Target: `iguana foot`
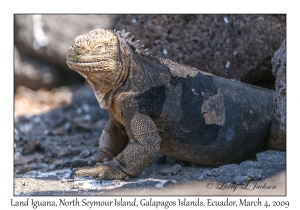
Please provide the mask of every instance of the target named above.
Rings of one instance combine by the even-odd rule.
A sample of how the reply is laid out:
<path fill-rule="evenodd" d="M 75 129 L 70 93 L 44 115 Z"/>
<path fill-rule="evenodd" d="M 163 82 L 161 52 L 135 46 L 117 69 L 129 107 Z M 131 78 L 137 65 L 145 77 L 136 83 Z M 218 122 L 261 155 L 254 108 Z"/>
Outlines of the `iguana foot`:
<path fill-rule="evenodd" d="M 70 179 L 73 179 L 74 182 L 78 176 L 96 176 L 100 182 L 104 179 L 124 179 L 129 176 L 127 173 L 120 169 L 114 161 L 110 161 L 108 162 L 99 164 L 95 166 L 91 167 L 85 167 L 72 170 L 71 174 L 70 175 Z"/>
<path fill-rule="evenodd" d="M 107 154 L 100 151 L 100 152 L 97 153 L 88 158 L 82 159 L 78 159 L 71 161 L 67 161 L 62 164 L 60 169 L 64 168 L 65 167 L 70 167 L 70 170 L 74 170 L 72 169 L 75 168 L 87 166 L 93 166 L 97 163 L 101 163 L 109 161 L 113 158 Z"/>

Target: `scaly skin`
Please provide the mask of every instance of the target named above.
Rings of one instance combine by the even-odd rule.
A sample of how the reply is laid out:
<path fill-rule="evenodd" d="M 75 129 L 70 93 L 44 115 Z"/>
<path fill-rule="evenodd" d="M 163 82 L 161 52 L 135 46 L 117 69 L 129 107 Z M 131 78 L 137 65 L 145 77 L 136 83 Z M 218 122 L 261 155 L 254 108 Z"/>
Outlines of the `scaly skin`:
<path fill-rule="evenodd" d="M 158 152 L 179 159 L 205 165 L 220 165 L 244 160 L 253 156 L 263 148 L 269 136 L 275 137 L 269 134 L 270 127 L 275 130 L 276 126 L 271 126 L 274 119 L 272 114 L 274 107 L 273 101 L 274 91 L 261 88 L 235 81 L 217 77 L 211 74 L 164 59 L 151 56 L 136 43 L 127 38 L 128 33 L 118 31 L 114 32 L 100 29 L 96 29 L 84 35 L 78 36 L 74 41 L 67 56 L 67 63 L 70 68 L 78 72 L 89 82 L 92 87 L 101 107 L 109 110 L 110 118 L 101 136 L 99 144 L 99 153 L 89 159 L 73 161 L 70 167 L 90 166 L 72 170 L 71 178 L 78 176 L 96 176 L 100 179 L 123 179 L 129 176 L 135 176 L 142 172 L 155 158 Z"/>

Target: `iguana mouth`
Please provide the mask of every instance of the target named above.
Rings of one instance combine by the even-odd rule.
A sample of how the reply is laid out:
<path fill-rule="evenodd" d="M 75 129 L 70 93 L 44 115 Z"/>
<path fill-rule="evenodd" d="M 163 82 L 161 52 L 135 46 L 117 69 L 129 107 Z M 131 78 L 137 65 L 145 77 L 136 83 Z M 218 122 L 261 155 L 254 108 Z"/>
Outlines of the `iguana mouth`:
<path fill-rule="evenodd" d="M 66 62 L 69 67 L 70 68 L 76 71 L 87 72 L 100 72 L 107 71 L 109 71 L 102 67 L 104 66 L 103 65 L 102 62 L 85 62 L 70 60 L 66 60 Z"/>

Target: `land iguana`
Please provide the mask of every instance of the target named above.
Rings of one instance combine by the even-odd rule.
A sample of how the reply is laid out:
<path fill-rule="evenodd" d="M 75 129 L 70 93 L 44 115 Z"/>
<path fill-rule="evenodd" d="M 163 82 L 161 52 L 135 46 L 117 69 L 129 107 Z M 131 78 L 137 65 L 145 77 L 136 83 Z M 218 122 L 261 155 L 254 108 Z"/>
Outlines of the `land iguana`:
<path fill-rule="evenodd" d="M 279 145 L 272 143 L 278 139 L 277 130 L 280 126 L 274 117 L 274 91 L 265 89 L 229 79 L 221 78 L 200 70 L 176 63 L 170 60 L 153 56 L 138 43 L 132 41 L 133 36 L 128 39 L 128 32 L 122 31 L 95 29 L 86 34 L 76 37 L 67 55 L 67 65 L 85 78 L 92 87 L 101 108 L 109 110 L 109 120 L 101 135 L 99 145 L 99 152 L 88 159 L 74 160 L 71 165 L 72 172 L 70 178 L 74 179 L 78 176 L 96 176 L 100 179 L 122 179 L 139 174 L 153 161 L 159 152 L 170 157 L 203 165 L 220 165 L 238 162 L 250 158 L 263 149 L 267 142 L 276 149 L 285 149 L 285 144 Z"/>

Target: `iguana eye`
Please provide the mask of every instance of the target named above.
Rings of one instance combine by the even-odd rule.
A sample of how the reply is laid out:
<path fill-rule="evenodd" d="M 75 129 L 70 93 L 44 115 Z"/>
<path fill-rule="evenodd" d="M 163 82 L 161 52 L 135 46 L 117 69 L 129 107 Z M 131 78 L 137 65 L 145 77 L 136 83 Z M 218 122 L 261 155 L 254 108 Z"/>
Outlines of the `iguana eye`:
<path fill-rule="evenodd" d="M 95 46 L 94 51 L 104 51 L 105 49 L 105 45 L 100 45 L 96 47 Z"/>

